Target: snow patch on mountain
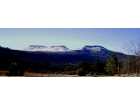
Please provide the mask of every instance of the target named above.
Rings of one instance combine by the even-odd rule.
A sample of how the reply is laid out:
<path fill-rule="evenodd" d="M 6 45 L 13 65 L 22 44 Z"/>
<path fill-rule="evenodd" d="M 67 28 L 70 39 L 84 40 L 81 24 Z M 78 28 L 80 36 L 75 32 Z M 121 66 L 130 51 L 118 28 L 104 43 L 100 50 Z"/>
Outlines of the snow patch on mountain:
<path fill-rule="evenodd" d="M 101 46 L 88 46 L 90 45 L 86 46 L 83 48 L 83 50 L 96 52 L 101 52 L 103 50 L 108 50 Z"/>
<path fill-rule="evenodd" d="M 32 51 L 36 52 L 34 51 L 47 52 L 63 52 L 72 51 L 70 52 L 78 51 L 76 50 L 71 50 L 65 46 L 63 45 L 50 46 L 38 45 L 31 45 L 23 50 L 28 51 Z M 101 53 L 110 51 L 105 48 L 101 46 L 95 45 L 96 46 L 88 45 L 87 45 L 85 46 L 80 50 L 79 51 L 93 52 L 96 53 L 100 52 Z"/>
<path fill-rule="evenodd" d="M 65 46 L 61 45 L 62 46 L 51 46 L 37 45 L 30 45 L 29 47 L 24 49 L 24 50 L 29 51 L 34 51 L 47 52 L 65 52 L 70 50 Z"/>

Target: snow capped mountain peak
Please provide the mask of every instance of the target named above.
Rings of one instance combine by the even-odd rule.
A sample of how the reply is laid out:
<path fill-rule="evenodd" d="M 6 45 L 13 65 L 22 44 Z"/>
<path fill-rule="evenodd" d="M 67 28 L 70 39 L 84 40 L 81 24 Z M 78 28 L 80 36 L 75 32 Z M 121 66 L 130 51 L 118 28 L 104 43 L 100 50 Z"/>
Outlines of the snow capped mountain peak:
<path fill-rule="evenodd" d="M 75 50 L 71 50 L 65 46 L 63 45 L 55 45 L 51 46 L 37 45 L 31 45 L 23 50 L 28 51 L 33 51 L 48 52 L 62 52 L 73 51 L 77 51 Z M 81 50 L 82 51 L 88 51 L 98 53 L 96 52 L 100 52 L 109 51 L 107 49 L 101 46 L 95 45 L 94 46 L 90 45 L 88 45 L 84 46 Z"/>
<path fill-rule="evenodd" d="M 58 46 L 51 46 L 37 45 L 30 45 L 29 47 L 24 50 L 29 51 L 35 51 L 48 52 L 62 52 L 69 51 L 69 49 L 65 46 L 62 45 Z"/>
<path fill-rule="evenodd" d="M 101 52 L 103 50 L 108 50 L 101 46 L 92 46 L 88 45 L 84 47 L 83 46 L 83 50 L 86 50 L 96 52 Z"/>
<path fill-rule="evenodd" d="M 27 48 L 33 49 L 31 50 L 36 49 L 41 49 L 46 48 L 46 46 L 40 45 L 31 45 Z"/>

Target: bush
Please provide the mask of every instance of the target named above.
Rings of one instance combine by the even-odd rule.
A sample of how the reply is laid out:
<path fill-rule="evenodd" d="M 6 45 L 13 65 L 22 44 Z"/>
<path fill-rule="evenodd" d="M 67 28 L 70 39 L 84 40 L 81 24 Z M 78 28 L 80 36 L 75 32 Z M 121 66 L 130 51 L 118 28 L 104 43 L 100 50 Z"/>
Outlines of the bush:
<path fill-rule="evenodd" d="M 81 69 L 79 70 L 78 71 L 78 76 L 86 76 L 87 72 L 86 74 L 86 71 L 83 70 L 85 69 Z"/>

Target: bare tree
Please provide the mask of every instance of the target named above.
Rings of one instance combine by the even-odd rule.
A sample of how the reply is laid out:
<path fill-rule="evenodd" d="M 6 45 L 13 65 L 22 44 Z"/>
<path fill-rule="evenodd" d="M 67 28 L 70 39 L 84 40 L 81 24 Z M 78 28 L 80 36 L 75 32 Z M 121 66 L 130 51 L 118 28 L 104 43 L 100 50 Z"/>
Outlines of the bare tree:
<path fill-rule="evenodd" d="M 133 42 L 129 42 L 131 43 L 127 44 L 127 48 L 126 46 L 125 48 L 130 56 L 129 55 L 125 62 L 124 65 L 125 63 L 124 67 L 127 72 L 127 74 L 133 73 L 137 75 L 137 77 L 140 73 L 140 43 Z"/>

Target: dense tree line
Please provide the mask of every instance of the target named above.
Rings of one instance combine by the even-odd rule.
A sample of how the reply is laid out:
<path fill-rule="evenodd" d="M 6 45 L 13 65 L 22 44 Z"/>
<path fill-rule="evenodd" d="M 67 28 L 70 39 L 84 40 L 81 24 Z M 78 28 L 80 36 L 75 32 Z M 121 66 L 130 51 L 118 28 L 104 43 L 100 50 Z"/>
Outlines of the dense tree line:
<path fill-rule="evenodd" d="M 120 64 L 116 56 L 117 55 L 111 55 L 107 60 L 106 62 L 102 62 L 97 59 L 96 62 L 86 62 L 84 61 L 78 64 L 69 64 L 54 66 L 55 65 L 51 66 L 52 65 L 47 62 L 41 63 L 34 63 L 24 62 L 16 57 L 14 57 L 8 60 L 7 63 L 7 68 L 9 72 L 7 75 L 10 76 L 24 76 L 24 72 L 26 71 L 40 73 L 63 74 L 75 75 L 84 76 L 94 76 L 107 75 L 112 76 L 116 74 L 120 74 Z"/>

